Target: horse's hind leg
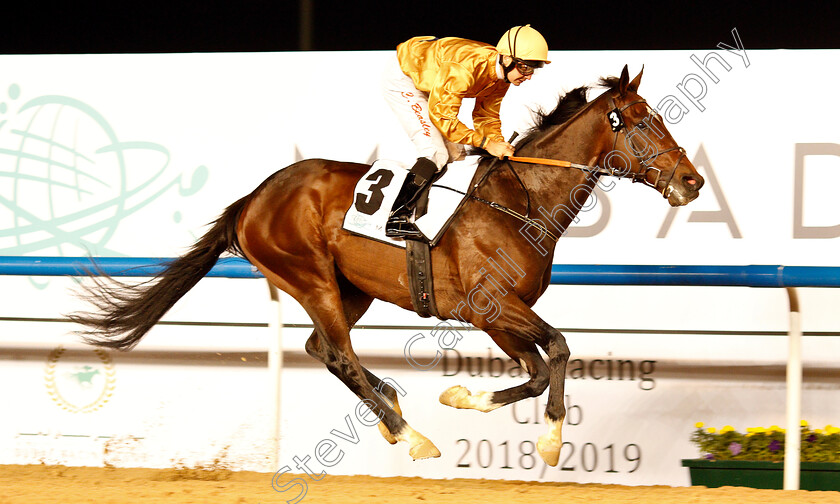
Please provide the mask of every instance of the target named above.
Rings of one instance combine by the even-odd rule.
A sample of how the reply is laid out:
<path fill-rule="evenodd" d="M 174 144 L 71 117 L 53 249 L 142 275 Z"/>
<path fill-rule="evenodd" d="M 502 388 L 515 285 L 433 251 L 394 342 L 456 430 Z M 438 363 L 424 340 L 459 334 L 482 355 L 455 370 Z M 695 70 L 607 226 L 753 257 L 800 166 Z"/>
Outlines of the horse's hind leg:
<path fill-rule="evenodd" d="M 339 277 L 339 284 L 344 312 L 347 319 L 348 326 L 352 327 L 362 316 L 367 310 L 374 299 L 361 291 L 342 277 Z M 395 386 L 399 388 L 398 383 L 390 384 L 388 378 L 384 381 L 380 379 L 363 366 L 362 369 L 368 381 L 377 393 L 383 395 L 388 404 L 398 415 L 402 416 L 402 412 L 398 402 L 398 394 Z M 313 331 L 306 343 L 305 348 L 307 353 L 326 365 L 326 356 L 322 349 L 317 331 Z M 384 423 L 380 422 L 378 427 L 383 437 L 391 444 L 397 443 L 397 439 L 393 436 Z M 405 395 L 404 391 L 400 388 L 401 393 Z"/>
<path fill-rule="evenodd" d="M 365 404 L 380 420 L 397 441 L 405 441 L 410 445 L 409 454 L 415 459 L 427 458 L 440 456 L 440 452 L 431 441 L 410 427 L 405 421 L 385 400 L 382 394 L 377 392 L 369 381 L 368 375 L 374 375 L 365 372 L 353 350 L 349 334 L 348 316 L 345 314 L 342 297 L 338 287 L 338 279 L 334 277 L 329 282 L 319 282 L 319 286 L 310 288 L 305 295 L 298 299 L 312 319 L 318 336 L 319 349 L 318 353 L 323 359 L 328 369 L 362 400 Z"/>
<path fill-rule="evenodd" d="M 398 415 L 402 416 L 402 411 L 399 405 L 398 398 L 398 393 L 394 386 L 400 387 L 395 383 L 392 385 L 388 383 L 389 379 L 383 380 L 380 379 L 366 368 L 362 367 L 365 377 L 376 393 L 383 397 L 390 408 L 394 410 Z M 323 351 L 317 331 L 313 331 L 306 343 L 305 348 L 308 354 L 325 364 L 327 363 L 326 359 L 326 355 Z M 390 444 L 396 444 L 398 440 L 391 433 L 383 421 L 377 425 L 381 434 Z M 406 393 L 400 389 L 404 395 Z"/>
<path fill-rule="evenodd" d="M 549 371 L 535 344 L 499 330 L 488 330 L 487 332 L 502 350 L 529 373 L 530 378 L 526 383 L 500 391 L 492 392 L 480 392 L 473 394 L 466 388 L 459 385 L 451 387 L 441 394 L 440 400 L 442 404 L 457 408 L 468 409 L 474 409 L 485 412 L 531 397 L 536 397 L 542 394 L 549 385 Z"/>

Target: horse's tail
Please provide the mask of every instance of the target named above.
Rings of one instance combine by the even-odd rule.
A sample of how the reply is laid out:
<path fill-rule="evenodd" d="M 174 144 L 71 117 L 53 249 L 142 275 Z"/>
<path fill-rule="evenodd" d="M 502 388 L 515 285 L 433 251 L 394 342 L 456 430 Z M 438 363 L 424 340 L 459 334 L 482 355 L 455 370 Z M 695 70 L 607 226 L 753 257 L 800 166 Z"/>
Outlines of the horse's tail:
<path fill-rule="evenodd" d="M 185 293 L 195 286 L 212 268 L 221 254 L 228 250 L 241 257 L 242 253 L 236 233 L 236 228 L 239 217 L 250 197 L 246 196 L 229 206 L 206 233 L 194 244 L 186 254 L 169 263 L 163 271 L 150 281 L 135 285 L 126 285 L 100 273 L 103 278 L 93 278 L 94 285 L 87 288 L 85 298 L 99 310 L 95 312 L 83 312 L 67 315 L 71 321 L 84 325 L 85 329 L 77 332 L 87 342 L 98 346 L 126 350 L 135 346 L 139 341 Z"/>

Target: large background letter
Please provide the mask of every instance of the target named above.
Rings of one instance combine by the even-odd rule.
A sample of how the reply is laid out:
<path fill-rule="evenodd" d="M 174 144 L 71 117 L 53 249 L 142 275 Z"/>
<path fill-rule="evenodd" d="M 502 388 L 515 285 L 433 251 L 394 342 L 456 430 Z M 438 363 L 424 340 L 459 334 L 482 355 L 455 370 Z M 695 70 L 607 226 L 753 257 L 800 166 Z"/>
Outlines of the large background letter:
<path fill-rule="evenodd" d="M 794 208 L 793 238 L 835 238 L 840 236 L 840 224 L 832 226 L 803 226 L 804 192 L 804 165 L 805 157 L 809 155 L 831 155 L 840 157 L 840 145 L 832 143 L 795 143 L 795 150 Z"/>

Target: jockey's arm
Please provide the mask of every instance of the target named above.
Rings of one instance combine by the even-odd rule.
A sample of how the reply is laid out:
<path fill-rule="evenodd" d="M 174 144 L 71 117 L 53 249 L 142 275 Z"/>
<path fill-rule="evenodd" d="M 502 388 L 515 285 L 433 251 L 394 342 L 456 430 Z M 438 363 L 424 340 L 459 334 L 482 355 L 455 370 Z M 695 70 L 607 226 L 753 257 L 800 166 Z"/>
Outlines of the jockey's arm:
<path fill-rule="evenodd" d="M 501 130 L 500 109 L 504 93 L 496 93 L 488 96 L 480 96 L 476 98 L 475 105 L 472 116 L 475 130 L 488 140 L 499 141 L 505 141 Z"/>
<path fill-rule="evenodd" d="M 446 139 L 454 143 L 472 145 L 476 147 L 486 147 L 487 139 L 480 133 L 469 128 L 457 118 L 462 101 L 473 81 L 471 73 L 457 63 L 448 63 L 442 66 L 434 85 L 429 93 L 429 112 L 431 121 Z"/>
<path fill-rule="evenodd" d="M 477 132 L 487 139 L 483 148 L 492 155 L 499 158 L 514 155 L 514 150 L 510 143 L 505 141 L 501 131 L 501 121 L 499 116 L 500 106 L 505 93 L 498 93 L 490 96 L 480 96 L 476 98 L 476 103 L 473 112 L 473 121 Z"/>

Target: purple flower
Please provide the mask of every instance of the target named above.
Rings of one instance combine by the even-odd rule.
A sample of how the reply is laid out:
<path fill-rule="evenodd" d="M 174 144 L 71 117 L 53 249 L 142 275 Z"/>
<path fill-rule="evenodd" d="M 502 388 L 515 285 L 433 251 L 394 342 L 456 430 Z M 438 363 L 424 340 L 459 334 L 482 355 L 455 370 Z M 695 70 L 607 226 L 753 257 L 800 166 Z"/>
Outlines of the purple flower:
<path fill-rule="evenodd" d="M 768 446 L 769 450 L 774 453 L 780 450 L 781 448 L 781 443 L 777 440 L 773 439 Z"/>
<path fill-rule="evenodd" d="M 709 453 L 710 454 L 706 454 L 704 458 L 708 460 L 714 460 L 715 458 L 713 454 Z"/>
<path fill-rule="evenodd" d="M 741 451 L 742 449 L 742 445 L 736 442 L 732 442 L 728 447 L 733 456 L 737 456 Z"/>
<path fill-rule="evenodd" d="M 817 440 L 817 438 L 815 434 L 810 434 L 806 439 L 807 441 L 812 443 Z"/>

